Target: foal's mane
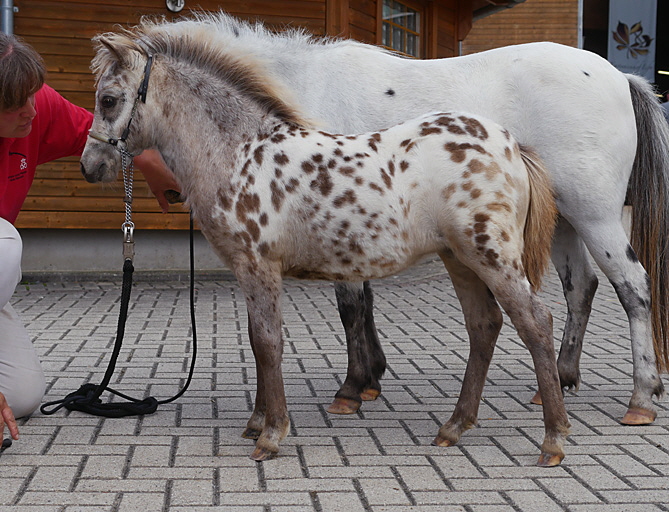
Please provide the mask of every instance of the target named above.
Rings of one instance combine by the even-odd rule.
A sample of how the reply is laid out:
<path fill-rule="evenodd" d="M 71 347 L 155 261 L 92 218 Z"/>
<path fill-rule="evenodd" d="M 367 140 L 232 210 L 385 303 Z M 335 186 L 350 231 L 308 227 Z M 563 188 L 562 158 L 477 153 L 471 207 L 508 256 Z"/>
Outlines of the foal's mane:
<path fill-rule="evenodd" d="M 269 76 L 259 58 L 251 54 L 236 50 L 232 51 L 221 41 L 212 25 L 203 20 L 192 23 L 171 23 L 143 18 L 138 25 L 131 28 L 99 35 L 94 38 L 96 53 L 91 66 L 98 80 L 106 70 L 114 66 L 132 67 L 138 59 L 138 54 L 147 55 L 161 55 L 171 60 L 187 63 L 214 77 L 222 80 L 236 88 L 282 120 L 304 127 L 310 127 L 311 123 L 303 117 L 297 104 L 291 97 L 291 93 Z"/>

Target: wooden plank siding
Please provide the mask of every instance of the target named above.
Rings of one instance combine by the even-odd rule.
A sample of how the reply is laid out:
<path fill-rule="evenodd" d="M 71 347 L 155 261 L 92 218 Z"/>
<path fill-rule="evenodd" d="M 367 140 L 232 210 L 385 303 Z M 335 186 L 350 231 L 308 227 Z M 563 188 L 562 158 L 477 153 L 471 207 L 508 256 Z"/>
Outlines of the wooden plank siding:
<path fill-rule="evenodd" d="M 92 111 L 94 107 L 94 86 L 89 64 L 94 54 L 90 39 L 98 33 L 137 23 L 142 15 L 164 15 L 169 19 L 186 13 L 187 9 L 176 15 L 167 12 L 164 0 L 24 0 L 16 0 L 15 4 L 19 9 L 14 18 L 14 32 L 36 48 L 44 58 L 48 71 L 47 82 L 69 100 Z M 80 175 L 78 158 L 67 158 L 39 166 L 29 195 L 16 222 L 17 228 L 66 228 L 117 229 L 124 218 L 123 189 L 120 181 L 112 185 L 89 185 Z M 269 27 L 299 26 L 321 35 L 325 33 L 325 0 L 239 1 L 198 0 L 197 5 L 205 10 L 215 11 L 222 9 L 238 17 L 251 20 L 262 19 Z M 156 201 L 151 195 L 141 173 L 137 171 L 134 189 L 133 219 L 138 226 L 147 229 L 187 229 L 189 224 L 188 215 L 178 205 L 168 214 L 161 214 Z"/>
<path fill-rule="evenodd" d="M 317 35 L 348 37 L 376 45 L 381 42 L 381 0 L 256 0 L 187 0 L 186 9 L 177 15 L 167 12 L 164 0 L 15 0 L 16 8 L 14 32 L 33 45 L 44 58 L 49 72 L 47 82 L 72 102 L 92 111 L 94 106 L 94 86 L 90 66 L 93 50 L 90 40 L 96 34 L 137 23 L 142 15 L 159 15 L 171 19 L 188 13 L 189 8 L 215 11 L 222 9 L 243 19 L 260 20 L 275 30 L 285 26 L 303 27 Z M 117 229 L 123 220 L 122 185 L 118 183 L 104 186 L 88 184 L 81 177 L 77 158 L 69 158 L 39 166 L 35 181 L 16 224 L 20 228 L 36 228 Z M 449 57 L 458 54 L 458 42 L 472 25 L 472 0 L 406 0 L 422 9 L 423 58 Z M 133 218 L 143 229 L 186 229 L 189 216 L 176 205 L 169 214 L 162 214 L 141 176 L 137 171 L 134 192 Z M 572 3 L 577 4 L 577 0 L 561 0 L 551 4 Z M 526 0 L 529 6 L 536 2 L 547 4 L 546 0 Z M 556 8 L 556 24 L 562 11 Z M 521 19 L 531 17 L 536 11 L 532 11 Z"/>
<path fill-rule="evenodd" d="M 578 0 L 527 0 L 511 9 L 501 11 L 493 15 L 474 22 L 472 29 L 464 40 L 462 47 L 465 55 L 508 45 L 542 41 L 551 41 L 572 46 L 578 46 Z"/>

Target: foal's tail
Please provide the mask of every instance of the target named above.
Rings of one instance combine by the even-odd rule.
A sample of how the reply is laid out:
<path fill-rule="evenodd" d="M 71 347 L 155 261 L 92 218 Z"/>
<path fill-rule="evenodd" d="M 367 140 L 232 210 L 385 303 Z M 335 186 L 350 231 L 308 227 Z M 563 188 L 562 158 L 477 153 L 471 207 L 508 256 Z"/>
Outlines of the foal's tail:
<path fill-rule="evenodd" d="M 668 259 L 669 255 L 669 127 L 652 87 L 646 80 L 637 76 L 627 74 L 637 126 L 637 150 L 628 187 L 627 200 L 633 207 L 631 235 L 631 244 L 639 260 L 646 270 L 650 278 L 651 300 L 651 316 L 653 331 L 653 340 L 658 371 L 669 370 L 669 263 Z"/>
<path fill-rule="evenodd" d="M 530 198 L 528 211 L 524 228 L 524 246 L 522 261 L 527 277 L 534 291 L 540 289 L 542 277 L 546 273 L 550 259 L 552 240 L 558 212 L 548 171 L 539 156 L 532 149 L 520 145 L 520 152 L 528 174 L 530 189 Z"/>

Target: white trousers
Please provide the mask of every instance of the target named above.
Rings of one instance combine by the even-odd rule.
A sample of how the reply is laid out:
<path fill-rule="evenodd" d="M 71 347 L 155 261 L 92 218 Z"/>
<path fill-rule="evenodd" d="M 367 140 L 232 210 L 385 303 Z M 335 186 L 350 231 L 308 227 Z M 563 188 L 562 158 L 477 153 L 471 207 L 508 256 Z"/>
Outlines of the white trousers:
<path fill-rule="evenodd" d="M 30 414 L 37 409 L 44 395 L 46 384 L 42 368 L 27 331 L 9 302 L 21 277 L 21 266 L 22 244 L 21 237 L 13 225 L 0 217 L 0 390 L 4 395 L 15 416 L 19 418 Z"/>

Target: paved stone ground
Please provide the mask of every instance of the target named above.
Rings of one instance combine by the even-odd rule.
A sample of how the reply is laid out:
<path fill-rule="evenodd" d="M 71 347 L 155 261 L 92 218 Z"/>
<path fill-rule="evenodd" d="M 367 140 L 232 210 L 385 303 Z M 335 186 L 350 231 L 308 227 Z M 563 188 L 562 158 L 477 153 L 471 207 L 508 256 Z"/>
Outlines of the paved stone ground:
<path fill-rule="evenodd" d="M 377 324 L 389 362 L 382 396 L 353 416 L 337 417 L 324 412 L 345 374 L 345 344 L 331 283 L 286 281 L 284 303 L 286 349 L 284 371 L 292 429 L 276 459 L 258 464 L 249 459 L 253 443 L 239 437 L 252 408 L 255 385 L 254 360 L 247 340 L 245 302 L 231 277 L 197 281 L 198 365 L 192 388 L 185 396 L 148 417 L 105 420 L 76 412 L 34 416 L 20 422 L 21 439 L 0 456 L 0 512 L 168 511 L 173 512 L 209 510 L 275 512 L 340 511 L 607 511 L 669 511 L 669 409 L 666 401 L 658 403 L 659 417 L 653 426 L 627 427 L 619 425 L 633 386 L 627 321 L 608 283 L 601 282 L 582 360 L 583 383 L 578 394 L 568 393 L 566 401 L 573 430 L 566 447 L 567 456 L 560 468 L 535 468 L 543 432 L 540 409 L 527 403 L 536 388 L 529 355 L 508 325 L 502 332 L 485 389 L 479 427 L 466 433 L 456 447 L 436 448 L 429 444 L 455 405 L 469 347 L 456 298 L 439 262 L 425 262 L 405 274 L 375 283 Z M 26 283 L 18 289 L 13 303 L 26 322 L 43 361 L 49 385 L 47 399 L 58 399 L 87 381 L 100 382 L 115 336 L 121 280 L 105 281 Z M 185 377 L 191 346 L 186 282 L 148 280 L 137 275 L 124 348 L 112 386 L 134 395 L 171 396 Z M 551 276 L 542 295 L 554 312 L 558 336 L 564 322 L 565 308 L 557 280 Z"/>

